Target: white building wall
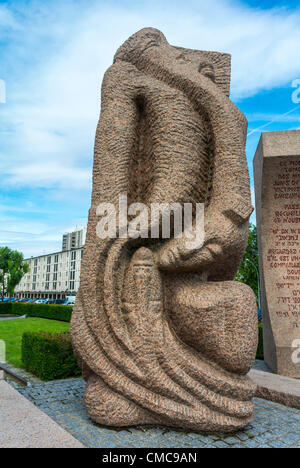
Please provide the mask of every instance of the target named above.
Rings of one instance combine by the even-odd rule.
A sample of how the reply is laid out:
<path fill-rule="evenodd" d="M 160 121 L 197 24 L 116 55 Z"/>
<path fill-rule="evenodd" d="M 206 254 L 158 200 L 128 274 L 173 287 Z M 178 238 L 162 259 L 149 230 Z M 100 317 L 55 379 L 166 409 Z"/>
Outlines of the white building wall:
<path fill-rule="evenodd" d="M 15 297 L 38 298 L 63 299 L 67 296 L 75 296 L 79 288 L 80 280 L 81 261 L 83 253 L 83 247 L 69 250 L 47 255 L 36 257 L 24 260 L 29 264 L 29 271 L 22 279 L 20 283 L 15 290 Z"/>

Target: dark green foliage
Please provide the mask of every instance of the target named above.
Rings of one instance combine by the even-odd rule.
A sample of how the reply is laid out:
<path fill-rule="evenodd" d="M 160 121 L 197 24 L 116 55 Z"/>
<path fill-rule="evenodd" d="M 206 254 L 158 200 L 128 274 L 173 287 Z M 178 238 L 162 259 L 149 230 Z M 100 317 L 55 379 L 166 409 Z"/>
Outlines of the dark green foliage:
<path fill-rule="evenodd" d="M 70 322 L 73 308 L 72 306 L 58 305 L 43 304 L 27 303 L 0 303 L 0 314 L 4 314 L 25 315 L 29 317 L 36 317 L 50 319 L 67 322 Z"/>
<path fill-rule="evenodd" d="M 8 303 L 0 302 L 0 315 L 2 314 L 6 315 L 8 314 L 12 314 L 12 303 Z"/>
<path fill-rule="evenodd" d="M 258 252 L 257 239 L 257 230 L 254 224 L 250 223 L 249 232 L 248 243 L 246 251 L 244 257 L 237 274 L 235 280 L 246 284 L 252 288 L 258 299 L 258 276 L 257 272 L 259 271 Z"/>
<path fill-rule="evenodd" d="M 259 329 L 258 327 L 259 335 L 259 341 L 258 345 L 257 354 L 256 358 L 262 360 L 264 359 L 263 341 L 263 330 L 262 325 L 263 324 L 259 323 Z"/>
<path fill-rule="evenodd" d="M 10 298 L 14 293 L 15 287 L 19 284 L 23 276 L 29 271 L 29 267 L 28 263 L 24 262 L 24 257 L 22 253 L 17 251 L 13 251 L 7 247 L 0 247 L 0 292 L 2 299 L 8 294 Z"/>
<path fill-rule="evenodd" d="M 70 337 L 69 333 L 63 333 L 53 334 L 42 332 L 38 333 L 28 332 L 23 334 L 22 343 L 22 361 L 26 370 L 31 372 L 44 381 L 67 378 L 68 377 L 82 375 L 74 356 Z"/>

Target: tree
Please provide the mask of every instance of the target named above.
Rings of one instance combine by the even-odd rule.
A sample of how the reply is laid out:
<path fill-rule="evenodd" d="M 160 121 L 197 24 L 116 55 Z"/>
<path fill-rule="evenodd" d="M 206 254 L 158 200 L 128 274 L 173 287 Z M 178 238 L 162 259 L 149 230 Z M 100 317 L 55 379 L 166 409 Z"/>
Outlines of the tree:
<path fill-rule="evenodd" d="M 6 247 L 0 249 L 0 278 L 2 301 L 7 293 L 11 297 L 14 293 L 15 288 L 19 283 L 24 275 L 28 272 L 30 266 L 26 263 L 24 263 L 24 259 L 23 254 L 17 251 L 14 251 Z"/>
<path fill-rule="evenodd" d="M 8 266 L 8 262 L 10 257 L 11 251 L 12 250 L 7 247 L 1 247 L 0 250 L 0 288 L 2 300 L 2 302 L 7 292 L 6 289 L 6 280 L 8 272 L 9 267 Z"/>
<path fill-rule="evenodd" d="M 17 251 L 12 251 L 9 259 L 8 264 L 9 269 L 7 277 L 7 289 L 10 299 L 14 292 L 15 288 L 20 282 L 23 276 L 27 273 L 29 269 L 29 265 L 26 263 L 24 263 L 24 258 L 23 254 Z"/>
<path fill-rule="evenodd" d="M 254 224 L 250 223 L 249 230 L 248 244 L 246 250 L 244 257 L 237 274 L 235 280 L 246 284 L 252 288 L 256 295 L 259 300 L 259 264 L 258 257 L 257 234 L 257 230 Z"/>

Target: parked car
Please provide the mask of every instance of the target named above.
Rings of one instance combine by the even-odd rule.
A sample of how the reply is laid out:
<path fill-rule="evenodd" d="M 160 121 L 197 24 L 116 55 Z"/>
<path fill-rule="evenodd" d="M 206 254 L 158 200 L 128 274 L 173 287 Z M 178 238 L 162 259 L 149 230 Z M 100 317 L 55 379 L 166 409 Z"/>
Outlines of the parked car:
<path fill-rule="evenodd" d="M 76 297 L 77 296 L 67 296 L 65 300 L 64 305 L 69 305 L 73 306 L 75 305 Z"/>
<path fill-rule="evenodd" d="M 75 300 L 65 300 L 63 304 L 65 305 L 74 306 L 75 304 Z"/>

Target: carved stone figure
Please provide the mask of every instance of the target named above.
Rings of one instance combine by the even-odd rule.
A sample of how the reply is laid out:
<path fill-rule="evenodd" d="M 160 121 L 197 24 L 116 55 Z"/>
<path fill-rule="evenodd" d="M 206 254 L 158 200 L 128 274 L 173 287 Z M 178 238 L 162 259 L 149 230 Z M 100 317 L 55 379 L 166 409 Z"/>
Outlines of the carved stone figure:
<path fill-rule="evenodd" d="M 249 217 L 252 211 L 245 147 L 247 123 L 244 116 L 229 99 L 230 73 L 230 55 L 213 52 L 203 52 L 170 46 L 162 32 L 148 27 L 131 36 L 116 53 L 114 63 L 105 74 L 102 90 L 102 110 L 96 136 L 92 204 L 90 212 L 86 245 L 82 263 L 81 284 L 72 318 L 71 331 L 75 351 L 87 382 L 85 401 L 89 416 L 98 423 L 113 426 L 124 426 L 142 424 L 160 424 L 199 430 L 231 432 L 245 427 L 252 419 L 255 386 L 246 375 L 254 362 L 257 345 L 257 309 L 255 296 L 247 286 L 233 281 L 247 243 Z M 117 207 L 120 194 L 127 194 L 128 202 L 155 203 L 205 203 L 205 239 L 201 248 L 187 249 L 186 239 L 120 238 L 100 239 L 95 231 L 98 223 L 97 208 L 100 203 L 112 203 Z"/>

